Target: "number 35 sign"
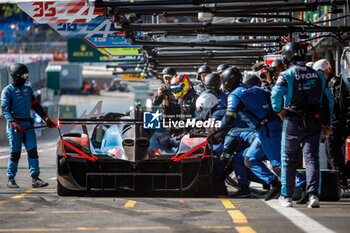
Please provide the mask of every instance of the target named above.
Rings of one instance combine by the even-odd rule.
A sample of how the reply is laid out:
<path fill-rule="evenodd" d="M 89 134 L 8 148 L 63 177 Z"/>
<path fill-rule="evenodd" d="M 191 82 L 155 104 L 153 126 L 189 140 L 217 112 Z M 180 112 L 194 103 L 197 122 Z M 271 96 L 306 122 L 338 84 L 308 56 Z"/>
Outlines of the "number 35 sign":
<path fill-rule="evenodd" d="M 73 0 L 69 1 L 35 1 L 31 2 L 27 1 L 23 2 L 19 2 L 18 5 L 22 10 L 30 16 L 37 22 L 41 24 L 56 23 L 86 23 L 90 21 L 98 16 L 103 14 L 102 8 L 95 8 L 94 6 L 90 6 L 86 4 L 85 0 Z"/>

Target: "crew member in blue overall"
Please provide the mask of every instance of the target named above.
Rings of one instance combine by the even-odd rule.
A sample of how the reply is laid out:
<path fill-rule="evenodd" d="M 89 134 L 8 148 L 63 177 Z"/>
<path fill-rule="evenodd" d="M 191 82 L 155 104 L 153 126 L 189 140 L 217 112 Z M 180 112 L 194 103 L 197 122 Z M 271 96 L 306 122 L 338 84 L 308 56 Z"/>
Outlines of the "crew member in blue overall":
<path fill-rule="evenodd" d="M 206 65 L 202 65 L 202 66 L 198 68 L 197 73 L 197 80 L 201 81 L 200 82 L 200 83 L 194 86 L 194 90 L 195 90 L 198 96 L 205 91 L 204 81 L 206 76 L 212 72 L 211 68 L 210 67 Z"/>
<path fill-rule="evenodd" d="M 10 156 L 8 164 L 7 176 L 9 177 L 7 187 L 12 188 L 19 188 L 15 181 L 15 177 L 17 172 L 18 164 L 21 152 L 22 144 L 23 143 L 28 154 L 28 161 L 30 172 L 32 179 L 32 187 L 34 188 L 47 186 L 48 184 L 39 178 L 40 171 L 38 158 L 36 137 L 30 112 L 31 107 L 46 123 L 48 127 L 52 128 L 56 127 L 55 123 L 50 119 L 41 106 L 36 98 L 34 97 L 32 89 L 29 85 L 25 84 L 29 73 L 27 67 L 23 64 L 18 63 L 11 65 L 10 70 L 13 82 L 4 88 L 1 95 L 1 106 L 3 114 L 8 123 L 7 132 L 10 148 Z"/>
<path fill-rule="evenodd" d="M 319 165 L 319 146 L 321 129 L 322 127 L 327 138 L 329 136 L 333 107 L 333 100 L 330 92 L 326 86 L 326 81 L 323 74 L 305 65 L 305 51 L 299 43 L 292 42 L 284 45 L 282 55 L 289 69 L 281 73 L 272 91 L 271 99 L 273 110 L 278 113 L 283 121 L 282 146 L 281 148 L 282 160 L 282 188 L 281 192 L 282 194 L 279 198 L 279 203 L 285 207 L 293 207 L 292 198 L 295 182 L 295 177 L 300 151 L 301 144 L 306 167 L 306 192 L 309 196 L 309 201 L 308 208 L 315 208 L 319 207 L 319 201 L 318 197 L 319 189 L 319 176 L 320 172 Z M 284 106 L 281 105 L 284 101 Z"/>
<path fill-rule="evenodd" d="M 230 148 L 225 148 L 226 153 L 230 153 L 231 163 L 224 163 L 220 162 L 221 157 L 224 147 L 222 141 L 209 139 L 210 142 L 213 143 L 214 160 L 214 170 L 213 174 L 221 178 L 217 181 L 222 183 L 227 175 L 234 171 L 241 189 L 238 191 L 230 195 L 230 197 L 234 197 L 241 198 L 250 197 L 249 184 L 249 180 L 253 180 L 258 182 L 262 182 L 244 165 L 244 153 L 249 145 L 249 140 L 253 138 L 252 132 L 238 132 L 235 137 L 227 137 L 225 142 L 229 143 Z M 207 90 L 198 97 L 196 102 L 197 118 L 204 120 L 210 118 L 214 120 L 221 120 L 225 113 L 226 109 L 217 109 L 219 103 L 217 98 L 214 94 L 209 92 Z M 242 126 L 244 124 L 238 119 L 236 119 L 234 125 Z M 205 129 L 202 128 L 198 130 L 204 131 Z"/>
<path fill-rule="evenodd" d="M 239 112 L 243 121 L 244 121 L 248 128 L 256 130 L 263 149 L 269 160 L 276 174 L 280 174 L 280 150 L 281 128 L 281 122 L 276 113 L 272 112 L 270 101 L 270 94 L 261 88 L 256 86 L 242 84 L 233 91 L 230 94 L 228 98 L 228 108 L 222 125 L 222 129 L 229 127 L 236 118 Z"/>
<path fill-rule="evenodd" d="M 262 148 L 277 175 L 280 175 L 280 158 L 281 126 L 281 122 L 276 113 L 272 111 L 270 100 L 270 94 L 261 88 L 254 85 L 248 85 L 242 84 L 231 92 L 228 98 L 228 107 L 220 130 L 224 130 L 230 127 L 235 120 L 239 115 L 248 129 L 257 131 L 257 138 L 259 139 Z M 277 194 L 281 187 L 275 182 L 267 197 L 269 197 Z M 244 79 L 254 82 L 259 78 L 249 76 Z M 230 71 L 227 69 L 222 73 L 222 77 L 224 80 L 225 73 Z"/>
<path fill-rule="evenodd" d="M 270 200 L 280 192 L 280 188 L 281 186 L 277 176 L 270 171 L 262 161 L 265 155 L 259 139 L 258 134 L 255 130 L 256 129 L 255 125 L 243 123 L 241 119 L 241 114 L 244 118 L 243 112 L 238 112 L 237 116 L 232 124 L 233 127 L 228 133 L 225 138 L 224 150 L 223 157 L 232 156 L 232 151 L 236 152 L 236 156 L 233 161 L 234 169 L 236 174 L 244 174 L 244 168 L 240 168 L 244 160 L 244 165 L 252 171 L 255 176 L 249 176 L 252 178 L 258 177 L 262 181 L 271 186 L 270 190 L 265 197 L 265 200 Z M 260 79 L 255 76 L 248 76 L 243 78 L 243 85 L 247 87 L 252 86 L 260 86 Z M 240 190 L 239 195 L 249 194 L 248 178 L 242 180 L 243 185 Z M 234 78 L 232 69 L 231 73 L 229 67 L 228 71 L 224 71 L 222 75 L 223 80 L 226 80 L 230 78 Z M 242 145 L 238 146 L 236 140 L 245 145 L 244 148 Z M 240 175 L 241 177 L 245 176 Z"/>

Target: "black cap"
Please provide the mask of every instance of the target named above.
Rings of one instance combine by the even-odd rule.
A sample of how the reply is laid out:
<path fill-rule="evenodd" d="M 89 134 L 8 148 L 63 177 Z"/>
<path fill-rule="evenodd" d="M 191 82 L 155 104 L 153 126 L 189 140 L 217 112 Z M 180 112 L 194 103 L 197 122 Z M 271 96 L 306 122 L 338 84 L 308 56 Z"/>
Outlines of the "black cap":
<path fill-rule="evenodd" d="M 176 71 L 173 67 L 165 67 L 162 72 L 162 75 L 166 75 L 175 76 L 177 72 Z"/>

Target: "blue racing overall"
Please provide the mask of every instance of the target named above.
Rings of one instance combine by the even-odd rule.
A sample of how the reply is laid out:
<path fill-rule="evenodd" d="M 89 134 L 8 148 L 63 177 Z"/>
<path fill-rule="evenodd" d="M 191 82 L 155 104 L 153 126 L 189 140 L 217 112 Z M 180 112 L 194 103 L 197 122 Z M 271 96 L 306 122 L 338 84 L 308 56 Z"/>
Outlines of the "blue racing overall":
<path fill-rule="evenodd" d="M 34 127 L 30 112 L 31 107 L 43 118 L 47 115 L 43 110 L 33 94 L 32 88 L 26 84 L 21 87 L 17 87 L 12 84 L 10 84 L 3 89 L 1 96 L 1 105 L 3 114 L 8 122 L 7 127 L 7 133 L 10 149 L 10 157 L 8 163 L 7 177 L 12 178 L 16 176 L 19 158 L 21 153 L 22 143 L 23 143 L 28 154 L 28 162 L 31 176 L 40 175 L 37 149 L 37 145 L 35 131 L 32 129 L 26 129 Z M 17 133 L 14 127 L 10 123 L 15 121 L 22 127 L 25 129 L 23 133 Z"/>
<path fill-rule="evenodd" d="M 251 86 L 241 85 L 232 92 L 230 94 L 228 98 L 228 106 L 226 114 L 222 124 L 222 129 L 227 128 L 239 114 L 241 118 L 247 126 L 249 128 L 256 131 L 263 150 L 267 156 L 274 169 L 278 172 L 280 165 L 280 158 L 281 126 L 281 122 L 277 115 L 272 111 L 268 93 L 261 88 L 256 86 Z"/>

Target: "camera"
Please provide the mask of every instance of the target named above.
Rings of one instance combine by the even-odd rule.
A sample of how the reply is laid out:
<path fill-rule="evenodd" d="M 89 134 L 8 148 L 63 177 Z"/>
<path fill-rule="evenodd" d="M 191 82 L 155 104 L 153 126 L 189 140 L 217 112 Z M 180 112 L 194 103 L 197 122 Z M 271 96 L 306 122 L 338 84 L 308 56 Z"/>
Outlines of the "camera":
<path fill-rule="evenodd" d="M 274 76 L 274 71 L 275 73 L 276 69 L 272 67 L 264 67 L 264 69 L 260 75 L 260 78 L 264 80 L 268 79 L 267 78 L 266 74 L 269 73 L 271 78 Z"/>

